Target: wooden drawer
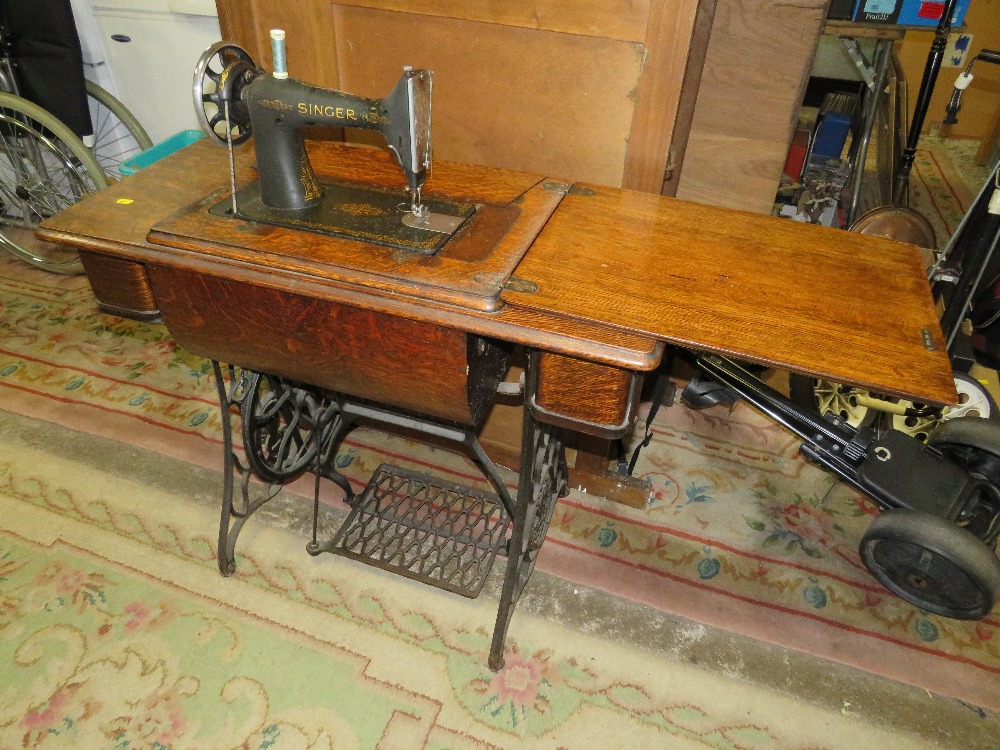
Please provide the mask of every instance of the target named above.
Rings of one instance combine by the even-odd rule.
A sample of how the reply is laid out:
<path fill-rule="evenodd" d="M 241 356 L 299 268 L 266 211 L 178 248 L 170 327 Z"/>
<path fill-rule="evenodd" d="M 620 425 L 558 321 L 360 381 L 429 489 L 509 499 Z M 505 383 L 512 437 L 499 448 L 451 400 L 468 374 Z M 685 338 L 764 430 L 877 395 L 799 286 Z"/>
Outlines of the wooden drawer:
<path fill-rule="evenodd" d="M 615 439 L 627 433 L 633 425 L 642 384 L 642 373 L 636 372 L 553 353 L 541 352 L 535 354 L 536 390 L 531 406 L 533 414 L 539 421 L 564 426 L 577 431 L 604 438 Z"/>
<path fill-rule="evenodd" d="M 150 322 L 158 322 L 161 318 L 145 267 L 141 264 L 97 253 L 81 250 L 79 254 L 100 310 L 107 313 L 135 320 Z"/>

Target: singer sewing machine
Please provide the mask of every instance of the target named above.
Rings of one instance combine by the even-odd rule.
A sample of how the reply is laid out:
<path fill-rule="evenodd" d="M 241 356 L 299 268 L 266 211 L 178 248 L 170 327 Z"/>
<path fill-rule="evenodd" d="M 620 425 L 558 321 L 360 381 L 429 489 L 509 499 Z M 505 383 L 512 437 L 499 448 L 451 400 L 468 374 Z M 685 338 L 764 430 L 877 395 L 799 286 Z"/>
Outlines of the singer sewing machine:
<path fill-rule="evenodd" d="M 284 31 L 272 31 L 276 67 L 270 76 L 260 69 L 242 48 L 223 42 L 208 49 L 196 66 L 194 88 L 196 110 L 205 133 L 232 148 L 253 135 L 258 146 L 258 180 L 231 195 L 229 205 L 212 208 L 219 213 L 227 211 L 235 218 L 366 240 L 432 254 L 441 247 L 476 209 L 472 205 L 444 200 L 424 201 L 421 192 L 431 160 L 431 104 L 432 72 L 407 68 L 391 92 L 382 99 L 371 99 L 319 88 L 288 78 L 284 60 Z M 399 194 L 338 182 L 319 183 L 306 151 L 301 129 L 311 126 L 360 128 L 379 132 L 405 175 L 408 210 L 403 210 Z M 356 210 L 361 202 L 366 210 Z"/>
<path fill-rule="evenodd" d="M 308 551 L 341 554 L 468 596 L 477 596 L 497 555 L 508 558 L 489 662 L 499 669 L 510 617 L 533 569 L 557 500 L 567 491 L 566 430 L 613 440 L 633 428 L 643 378 L 671 352 L 687 357 L 700 372 L 681 396 L 692 407 L 745 399 L 803 438 L 802 454 L 874 499 L 883 510 L 861 542 L 861 555 L 872 574 L 901 597 L 947 617 L 975 618 L 991 611 L 1000 593 L 1000 561 L 993 552 L 1000 526 L 1000 435 L 983 419 L 925 445 L 899 433 L 884 435 L 802 411 L 731 358 L 801 372 L 928 404 L 955 400 L 952 375 L 928 285 L 915 248 L 883 239 L 528 173 L 440 161 L 430 170 L 430 72 L 407 69 L 388 97 L 374 100 L 318 89 L 284 77 L 282 38 L 274 47 L 275 75 L 266 75 L 241 48 L 225 42 L 210 49 L 196 67 L 195 103 L 210 136 L 44 222 L 41 237 L 77 246 L 100 306 L 107 312 L 164 323 L 180 346 L 214 361 L 225 434 L 225 484 L 218 553 L 221 572 L 234 572 L 236 539 L 246 519 L 272 495 L 236 489 L 230 414 L 239 409 L 248 470 L 264 483 L 280 486 L 308 472 L 342 486 L 351 514 L 332 537 L 319 534 L 317 504 Z M 361 419 L 401 427 L 460 445 L 477 461 L 495 492 L 489 493 L 384 465 L 359 494 L 337 470 L 332 458 L 348 430 Z M 477 435 L 500 391 L 524 397 L 519 486 L 511 495 Z M 389 151 L 302 139 L 302 128 L 315 125 L 362 126 L 384 135 Z M 502 382 L 514 347 L 523 347 L 527 366 L 523 382 Z M 450 217 L 446 232 L 429 215 Z"/>

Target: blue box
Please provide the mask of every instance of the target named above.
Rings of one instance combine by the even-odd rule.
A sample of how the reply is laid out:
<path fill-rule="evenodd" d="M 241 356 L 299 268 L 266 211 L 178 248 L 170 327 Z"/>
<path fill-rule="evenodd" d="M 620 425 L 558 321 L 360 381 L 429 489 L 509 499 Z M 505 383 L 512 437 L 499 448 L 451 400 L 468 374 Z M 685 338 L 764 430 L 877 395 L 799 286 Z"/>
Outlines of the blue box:
<path fill-rule="evenodd" d="M 858 22 L 891 24 L 895 25 L 937 27 L 946 4 L 940 0 L 857 0 L 854 11 L 853 20 Z M 963 23 L 971 0 L 957 0 L 950 25 L 957 26 Z"/>
<path fill-rule="evenodd" d="M 852 124 L 852 118 L 845 114 L 831 112 L 821 115 L 817 124 L 812 147 L 812 155 L 824 157 L 830 159 L 840 159 Z"/>
<path fill-rule="evenodd" d="M 121 175 L 125 176 L 133 174 L 139 170 L 152 164 L 179 150 L 184 147 L 205 137 L 204 133 L 199 130 L 187 130 L 179 132 L 156 145 L 142 152 L 136 156 L 121 163 L 119 171 Z"/>

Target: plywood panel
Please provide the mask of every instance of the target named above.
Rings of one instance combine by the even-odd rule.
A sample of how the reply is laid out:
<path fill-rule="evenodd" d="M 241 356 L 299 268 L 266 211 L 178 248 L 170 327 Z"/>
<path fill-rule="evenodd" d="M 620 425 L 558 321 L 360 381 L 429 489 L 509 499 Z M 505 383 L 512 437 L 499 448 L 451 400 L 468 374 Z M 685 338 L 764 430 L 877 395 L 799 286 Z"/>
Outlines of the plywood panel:
<path fill-rule="evenodd" d="M 344 89 L 371 97 L 387 93 L 406 64 L 434 70 L 434 158 L 490 165 L 612 185 L 621 185 L 634 107 L 633 95 L 643 59 L 641 46 L 634 43 L 485 23 L 343 6 L 334 7 L 340 84 Z"/>
<path fill-rule="evenodd" d="M 565 0 L 507 0 L 500 2 L 492 0 L 392 0 L 340 0 L 340 5 L 374 9 L 408 12 L 439 17 L 488 22 L 504 25 L 637 42 L 643 42 L 651 0 L 573 0 L 571 9 Z"/>
<path fill-rule="evenodd" d="M 769 0 L 719 0 L 678 190 L 677 198 L 765 213 L 770 213 L 800 103 L 824 20 L 828 0 L 804 0 L 794 3 L 774 3 Z"/>
<path fill-rule="evenodd" d="M 698 67 L 702 61 L 697 55 L 692 58 L 690 41 L 693 37 L 699 3 L 695 0 L 654 0 L 649 17 L 644 48 L 644 63 L 635 93 L 636 107 L 630 130 L 625 172 L 621 187 L 651 192 L 660 192 L 665 176 L 667 157 L 674 135 L 687 66 L 693 60 Z"/>
<path fill-rule="evenodd" d="M 501 3 L 487 0 L 306 0 L 217 0 L 223 34 L 245 47 L 266 68 L 271 67 L 267 28 L 284 27 L 288 33 L 288 58 L 291 75 L 322 86 L 382 96 L 397 76 L 402 63 L 433 67 L 437 76 L 435 95 L 435 153 L 446 158 L 527 170 L 653 192 L 661 189 L 677 116 L 691 45 L 691 34 L 699 7 L 715 0 L 510 0 Z"/>
<path fill-rule="evenodd" d="M 283 28 L 289 40 L 288 69 L 290 76 L 309 82 L 324 82 L 336 80 L 336 52 L 330 46 L 332 39 L 316 34 L 314 30 L 331 28 L 333 22 L 331 6 L 326 2 L 290 3 L 284 2 L 276 3 L 269 0 L 251 0 L 251 13 L 249 18 L 244 14 L 237 15 L 243 20 L 243 27 L 235 29 L 241 36 L 229 37 L 238 41 L 245 40 L 252 34 L 252 43 L 247 48 L 258 64 L 270 70 L 272 65 L 269 31 L 273 28 Z M 223 34 L 228 30 L 223 23 Z"/>
<path fill-rule="evenodd" d="M 665 168 L 661 194 L 672 197 L 676 194 L 679 178 L 682 173 L 686 151 L 705 62 L 717 4 L 717 0 L 700 0 L 696 5 L 695 17 L 691 33 L 691 41 L 678 100 L 674 125 L 669 146 L 668 161 Z M 631 185 L 625 186 L 642 189 Z"/>

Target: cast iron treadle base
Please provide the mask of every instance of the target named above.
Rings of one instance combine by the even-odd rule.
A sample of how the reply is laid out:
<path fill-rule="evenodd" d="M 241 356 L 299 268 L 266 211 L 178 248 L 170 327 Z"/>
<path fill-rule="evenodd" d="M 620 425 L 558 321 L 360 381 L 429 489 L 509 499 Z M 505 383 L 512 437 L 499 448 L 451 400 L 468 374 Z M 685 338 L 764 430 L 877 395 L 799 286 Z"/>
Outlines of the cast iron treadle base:
<path fill-rule="evenodd" d="M 384 464 L 377 469 L 346 520 L 324 550 L 360 561 L 471 598 L 478 596 L 496 557 L 505 548 L 508 517 L 497 495 L 437 479 L 431 476 Z"/>

